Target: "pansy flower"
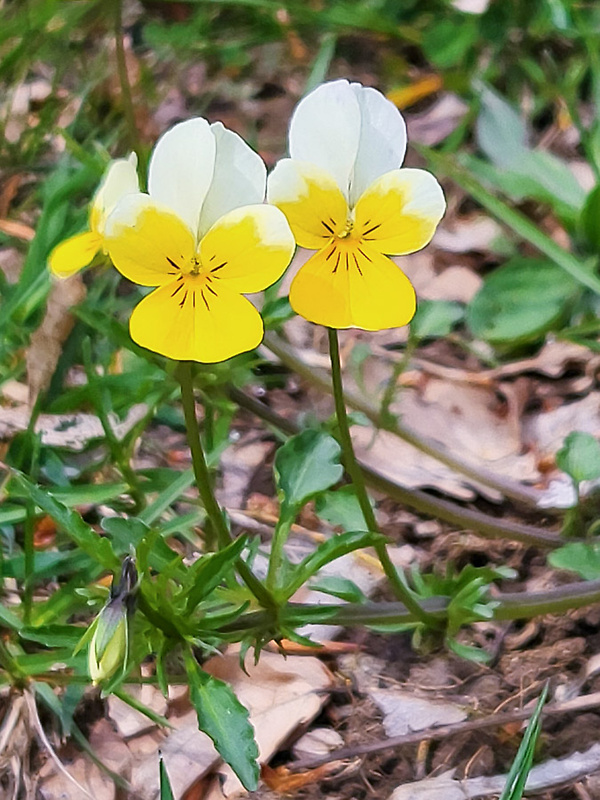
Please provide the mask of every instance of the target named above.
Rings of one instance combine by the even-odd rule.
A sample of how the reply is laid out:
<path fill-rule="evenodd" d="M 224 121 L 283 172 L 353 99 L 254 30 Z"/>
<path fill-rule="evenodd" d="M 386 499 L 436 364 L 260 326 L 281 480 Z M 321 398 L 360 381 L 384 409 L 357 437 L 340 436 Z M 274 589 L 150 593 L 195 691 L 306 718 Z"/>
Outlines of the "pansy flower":
<path fill-rule="evenodd" d="M 130 334 L 137 344 L 176 360 L 218 362 L 256 347 L 263 338 L 263 324 L 259 313 L 242 293 L 255 293 L 268 287 L 282 275 L 293 254 L 294 240 L 284 214 L 275 207 L 263 204 L 267 171 L 261 158 L 237 135 L 218 123 L 210 124 L 200 117 L 177 124 L 158 140 L 150 160 L 148 180 L 149 194 L 128 195 L 119 203 L 107 221 L 106 236 L 108 251 L 117 269 L 128 279 L 143 286 L 158 287 L 138 303 L 130 318 Z"/>
<path fill-rule="evenodd" d="M 128 159 L 114 159 L 108 167 L 90 205 L 89 222 L 89 229 L 64 241 L 55 247 L 49 256 L 48 265 L 51 271 L 59 277 L 68 277 L 89 264 L 100 250 L 104 250 L 104 233 L 107 218 L 118 202 L 125 195 L 139 192 L 139 183 L 137 173 L 137 157 L 133 152 Z"/>
<path fill-rule="evenodd" d="M 279 161 L 268 181 L 268 200 L 282 210 L 288 219 L 298 245 L 316 251 L 300 269 L 292 283 L 289 298 L 293 309 L 307 320 L 333 328 L 357 327 L 368 331 L 406 325 L 414 314 L 416 306 L 414 289 L 402 271 L 388 256 L 404 255 L 419 250 L 429 242 L 446 207 L 443 193 L 436 179 L 428 172 L 418 169 L 399 169 L 405 154 L 407 138 L 404 120 L 395 106 L 376 90 L 340 80 L 321 85 L 299 103 L 292 117 L 289 132 L 289 158 Z"/>

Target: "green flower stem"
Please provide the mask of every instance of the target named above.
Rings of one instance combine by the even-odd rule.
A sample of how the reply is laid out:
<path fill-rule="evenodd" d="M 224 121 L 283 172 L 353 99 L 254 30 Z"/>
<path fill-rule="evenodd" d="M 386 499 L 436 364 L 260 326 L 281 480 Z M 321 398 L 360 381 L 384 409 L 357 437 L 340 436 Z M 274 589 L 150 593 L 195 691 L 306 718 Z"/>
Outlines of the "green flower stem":
<path fill-rule="evenodd" d="M 176 376 L 181 386 L 182 402 L 189 446 L 191 451 L 193 468 L 199 495 L 217 540 L 219 550 L 225 547 L 232 541 L 226 520 L 213 492 L 210 474 L 204 454 L 196 415 L 193 384 L 192 362 L 185 361 L 178 364 L 176 372 Z M 271 595 L 248 567 L 242 559 L 238 559 L 236 566 L 241 577 L 257 599 L 267 608 L 272 608 L 276 605 Z"/>
<path fill-rule="evenodd" d="M 385 421 L 391 419 L 393 424 L 396 415 L 391 414 L 389 409 L 394 399 L 396 393 L 398 380 L 408 367 L 418 345 L 418 339 L 409 328 L 409 333 L 403 356 L 394 366 L 391 374 L 387 382 L 382 398 L 379 412 L 381 419 Z"/>
<path fill-rule="evenodd" d="M 439 499 L 420 490 L 404 488 L 370 468 L 361 467 L 367 484 L 419 512 L 448 522 L 460 530 L 472 530 L 487 538 L 503 538 L 522 542 L 529 545 L 549 549 L 560 546 L 564 543 L 560 536 L 546 531 L 535 526 L 511 522 L 491 516 L 479 511 L 465 508 L 451 501 Z M 282 417 L 262 402 L 234 387 L 230 387 L 228 396 L 239 405 L 262 419 L 278 431 L 292 436 L 299 431 L 298 426 L 291 420 Z"/>
<path fill-rule="evenodd" d="M 419 434 L 404 425 L 396 418 L 382 419 L 378 408 L 356 392 L 346 389 L 344 394 L 347 405 L 365 414 L 377 428 L 389 431 L 424 453 L 447 465 L 452 469 L 482 484 L 500 492 L 506 497 L 529 507 L 536 507 L 537 499 L 536 492 L 492 472 L 481 465 L 473 465 L 459 456 L 450 452 L 437 442 Z M 263 343 L 288 367 L 313 385 L 329 392 L 331 384 L 329 376 L 326 371 L 309 366 L 299 357 L 293 348 L 273 333 L 267 333 Z M 552 514 L 553 509 L 544 509 L 545 513 Z"/>
<path fill-rule="evenodd" d="M 134 106 L 127 68 L 126 58 L 123 40 L 122 17 L 122 0 L 114 0 L 114 28 L 117 69 L 121 91 L 121 96 L 124 115 L 126 120 L 131 149 L 136 152 L 140 168 L 144 173 L 145 155 L 141 145 L 136 123 Z"/>
<path fill-rule="evenodd" d="M 344 398 L 337 329 L 328 328 L 328 332 L 331 364 L 333 393 L 341 446 L 342 448 L 344 465 L 352 481 L 356 495 L 368 529 L 373 532 L 379 532 L 379 527 L 376 521 L 374 512 L 367 494 L 362 472 L 356 460 L 349 428 Z M 390 559 L 386 546 L 383 542 L 375 545 L 375 549 L 384 571 L 396 595 L 415 616 L 416 618 L 429 625 L 436 624 L 434 618 L 419 605 L 403 578 Z"/>

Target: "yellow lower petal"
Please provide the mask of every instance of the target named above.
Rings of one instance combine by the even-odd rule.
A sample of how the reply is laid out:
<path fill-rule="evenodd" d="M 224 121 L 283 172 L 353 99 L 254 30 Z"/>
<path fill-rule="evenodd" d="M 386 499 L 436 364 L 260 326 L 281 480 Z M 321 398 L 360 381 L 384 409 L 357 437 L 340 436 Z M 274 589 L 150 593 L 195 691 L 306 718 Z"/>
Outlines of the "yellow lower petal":
<path fill-rule="evenodd" d="M 262 204 L 242 207 L 227 213 L 217 221 L 201 241 L 199 253 L 203 270 L 210 274 L 212 280 L 231 291 L 246 293 L 262 291 L 280 278 L 292 257 L 295 247 L 294 238 L 283 213 L 273 206 Z"/>
<path fill-rule="evenodd" d="M 381 254 L 401 255 L 414 252 L 424 247 L 430 241 L 445 210 L 445 200 L 442 190 L 434 176 L 424 170 L 412 169 L 399 169 L 388 172 L 373 182 L 357 201 L 355 213 L 354 236 L 367 242 Z"/>
<path fill-rule="evenodd" d="M 143 286 L 157 286 L 171 281 L 181 270 L 186 273 L 190 271 L 196 247 L 195 238 L 185 223 L 172 212 L 155 206 L 147 195 L 140 194 L 126 196 L 107 220 L 104 240 L 105 246 L 116 268 L 128 279 Z"/>
<path fill-rule="evenodd" d="M 298 245 L 310 249 L 321 249 L 330 238 L 344 228 L 348 215 L 347 202 L 332 176 L 328 173 L 312 164 L 291 159 L 283 159 L 278 163 L 268 179 L 267 201 L 278 207 L 286 216 Z"/>
<path fill-rule="evenodd" d="M 62 242 L 53 249 L 48 260 L 48 265 L 51 272 L 59 277 L 64 278 L 71 276 L 84 267 L 90 264 L 96 254 L 102 246 L 102 238 L 99 234 L 88 231 L 72 237 Z"/>
<path fill-rule="evenodd" d="M 143 299 L 134 310 L 130 320 L 130 332 L 133 340 L 143 347 L 175 360 L 190 360 L 208 363 L 220 362 L 240 353 L 253 349 L 261 342 L 263 335 L 263 324 L 259 313 L 245 297 L 220 287 L 217 295 L 202 277 L 187 276 L 160 287 Z"/>
<path fill-rule="evenodd" d="M 372 331 L 406 325 L 412 318 L 416 309 L 415 292 L 408 279 L 396 264 L 367 245 L 342 241 L 342 243 L 333 243 L 310 258 L 300 270 L 292 283 L 289 298 L 295 312 L 312 322 L 334 328 L 347 328 L 354 327 Z"/>

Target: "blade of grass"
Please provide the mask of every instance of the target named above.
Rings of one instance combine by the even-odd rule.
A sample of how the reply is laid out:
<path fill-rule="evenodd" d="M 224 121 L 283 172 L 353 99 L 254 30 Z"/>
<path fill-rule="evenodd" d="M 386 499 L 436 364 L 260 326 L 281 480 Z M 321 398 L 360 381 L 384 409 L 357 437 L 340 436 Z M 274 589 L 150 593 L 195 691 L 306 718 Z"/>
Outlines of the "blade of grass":
<path fill-rule="evenodd" d="M 506 784 L 499 800 L 521 800 L 527 779 L 531 768 L 536 745 L 541 729 L 541 713 L 547 698 L 549 686 L 547 682 L 540 696 L 533 714 L 527 726 L 526 731 L 508 775 Z"/>

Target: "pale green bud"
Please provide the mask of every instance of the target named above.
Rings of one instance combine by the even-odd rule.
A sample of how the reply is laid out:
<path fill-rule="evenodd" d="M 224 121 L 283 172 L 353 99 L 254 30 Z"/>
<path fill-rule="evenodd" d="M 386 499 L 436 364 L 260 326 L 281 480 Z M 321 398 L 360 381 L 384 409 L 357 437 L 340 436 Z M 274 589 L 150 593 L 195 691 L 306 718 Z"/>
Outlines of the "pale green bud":
<path fill-rule="evenodd" d="M 122 567 L 121 578 L 117 586 L 113 581 L 110 598 L 98 616 L 94 633 L 89 647 L 88 658 L 89 673 L 94 685 L 104 681 L 113 676 L 120 668 L 124 669 L 127 661 L 128 651 L 128 633 L 129 619 L 133 612 L 137 582 L 137 573 L 133 557 L 125 557 Z"/>
<path fill-rule="evenodd" d="M 101 612 L 98 619 L 93 637 L 90 644 L 88 656 L 89 673 L 94 685 L 105 680 L 115 674 L 118 669 L 124 666 L 127 653 L 127 613 L 124 605 L 121 601 L 117 605 L 110 602 Z"/>

